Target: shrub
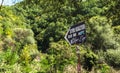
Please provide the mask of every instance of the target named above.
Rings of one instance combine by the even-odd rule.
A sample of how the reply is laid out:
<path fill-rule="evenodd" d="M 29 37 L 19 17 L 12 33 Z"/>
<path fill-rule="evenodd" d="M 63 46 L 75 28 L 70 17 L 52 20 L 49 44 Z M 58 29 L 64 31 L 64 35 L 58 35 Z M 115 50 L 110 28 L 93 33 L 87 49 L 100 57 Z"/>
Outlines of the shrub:
<path fill-rule="evenodd" d="M 88 32 L 89 34 L 88 33 L 89 36 L 88 41 L 92 43 L 94 49 L 103 49 L 104 50 L 112 48 L 118 48 L 118 44 L 115 40 L 113 29 L 111 27 L 112 23 L 110 19 L 109 21 L 106 17 L 99 16 L 95 16 L 91 18 L 90 17 L 89 23 L 90 31 Z"/>
<path fill-rule="evenodd" d="M 96 54 L 89 50 L 86 50 L 88 51 L 84 54 L 84 58 L 83 67 L 84 68 L 89 71 L 91 71 L 94 65 L 95 66 L 97 64 L 98 56 Z"/>
<path fill-rule="evenodd" d="M 29 50 L 28 46 L 24 46 L 24 47 L 21 52 L 20 57 L 21 62 L 23 62 L 23 64 L 28 65 L 31 59 L 30 55 L 28 50 Z"/>
<path fill-rule="evenodd" d="M 60 72 L 63 71 L 65 66 L 70 64 L 74 64 L 75 63 L 75 59 L 76 57 L 73 51 L 74 49 L 73 48 L 68 45 L 70 44 L 67 44 L 67 42 L 60 40 L 62 41 L 60 41 L 56 43 L 57 42 L 52 42 L 50 45 L 50 47 L 47 52 L 49 56 L 50 54 L 52 57 L 51 58 L 47 57 L 51 60 L 49 60 L 49 64 L 52 64 L 53 68 L 52 66 L 54 72 L 55 71 L 59 72 L 60 70 Z"/>
<path fill-rule="evenodd" d="M 99 64 L 100 73 L 110 73 L 110 67 L 106 64 L 101 64 L 100 66 Z"/>
<path fill-rule="evenodd" d="M 35 42 L 34 38 L 34 34 L 32 30 L 30 29 L 16 28 L 15 27 L 14 32 L 15 36 L 14 37 L 15 41 L 20 42 L 22 45 L 25 44 L 23 45 L 28 44 L 34 44 Z"/>
<path fill-rule="evenodd" d="M 105 55 L 105 59 L 107 62 L 109 64 L 115 67 L 120 67 L 120 49 L 113 50 L 111 48 L 109 51 L 108 49 Z"/>
<path fill-rule="evenodd" d="M 116 34 L 120 34 L 120 26 L 114 26 L 113 29 L 114 27 L 114 31 Z"/>
<path fill-rule="evenodd" d="M 115 26 L 113 27 L 116 39 L 115 39 L 119 44 L 120 42 L 120 26 Z M 120 43 L 119 46 L 120 48 Z"/>
<path fill-rule="evenodd" d="M 15 42 L 12 38 L 8 37 L 6 37 L 3 39 L 4 45 L 3 43 L 4 50 L 8 49 L 8 48 L 12 49 L 16 48 L 14 46 Z"/>
<path fill-rule="evenodd" d="M 10 50 L 12 49 L 7 49 L 7 51 L 6 51 L 2 54 L 3 58 L 3 60 L 7 63 L 5 64 L 10 64 L 11 65 L 17 63 L 18 61 L 19 56 L 18 56 L 17 52 Z"/>
<path fill-rule="evenodd" d="M 3 34 L 3 29 L 0 24 L 0 35 Z"/>
<path fill-rule="evenodd" d="M 35 44 L 28 44 L 30 45 L 25 45 L 21 51 L 20 56 L 20 61 L 24 63 L 22 64 L 28 65 L 32 60 L 32 56 L 38 53 L 39 53 L 37 49 L 37 45 Z"/>

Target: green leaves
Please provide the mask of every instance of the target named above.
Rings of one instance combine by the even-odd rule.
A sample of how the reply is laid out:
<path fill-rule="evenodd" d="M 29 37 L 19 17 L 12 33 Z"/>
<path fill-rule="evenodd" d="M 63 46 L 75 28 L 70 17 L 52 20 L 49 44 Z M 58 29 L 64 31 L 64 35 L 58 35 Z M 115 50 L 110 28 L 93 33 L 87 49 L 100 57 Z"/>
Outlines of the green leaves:
<path fill-rule="evenodd" d="M 97 64 L 98 56 L 96 54 L 89 50 L 88 49 L 86 53 L 84 53 L 83 58 L 84 58 L 83 61 L 83 68 L 84 68 L 89 71 L 93 70 L 92 69 L 92 67 L 93 67 Z"/>
<path fill-rule="evenodd" d="M 94 37 L 92 36 L 90 37 L 94 38 L 93 42 L 95 47 L 93 48 L 100 49 L 105 49 L 116 48 L 119 46 L 114 43 L 118 43 L 115 41 L 113 29 L 111 27 L 111 20 L 107 20 L 107 18 L 106 17 L 94 16 L 96 17 L 92 17 L 89 21 L 90 26 L 89 24 L 90 28 L 91 26 L 91 33 L 90 34 L 94 35 Z M 96 43 L 98 44 L 95 44 Z"/>
<path fill-rule="evenodd" d="M 53 68 L 59 71 L 63 71 L 65 66 L 67 65 L 74 64 L 75 60 L 75 57 L 76 59 L 74 52 L 73 54 L 73 49 L 75 48 L 71 48 L 67 42 L 60 40 L 62 41 L 60 41 L 57 43 L 54 42 L 50 44 L 50 47 L 48 51 L 47 50 L 48 54 L 49 55 L 53 56 L 54 60 L 52 61 L 53 65 Z"/>
<path fill-rule="evenodd" d="M 8 64 L 12 65 L 18 62 L 18 60 L 19 56 L 18 56 L 17 52 L 13 52 L 11 49 L 7 49 L 7 51 L 2 54 L 0 54 L 4 57 L 2 58 L 3 60 L 4 61 Z"/>
<path fill-rule="evenodd" d="M 120 10 L 119 7 L 120 1 L 114 0 L 106 0 L 108 1 L 100 0 L 48 0 L 23 0 L 23 1 L 13 6 L 4 6 L 1 11 L 0 14 L 0 50 L 4 51 L 4 58 L 1 56 L 1 62 L 6 66 L 10 66 L 10 69 L 8 71 L 10 70 L 10 72 L 17 73 L 17 69 L 21 72 L 25 72 L 38 73 L 36 72 L 45 73 L 56 73 L 71 72 L 75 72 L 76 68 L 73 68 L 76 63 L 75 49 L 73 45 L 71 48 L 67 42 L 66 43 L 64 37 L 69 27 L 80 22 L 85 21 L 87 34 L 87 39 L 85 47 L 86 46 L 87 46 L 95 52 L 89 51 L 89 52 L 85 50 L 84 46 L 82 45 L 80 52 L 81 56 L 81 62 L 85 65 L 87 70 L 91 66 L 93 67 L 96 63 L 97 57 L 96 53 L 96 49 L 98 49 L 97 51 L 101 50 L 102 49 L 104 54 L 104 50 L 111 49 L 118 49 L 114 51 L 112 50 L 108 50 L 106 56 L 108 56 L 107 62 L 112 63 L 118 66 L 119 62 L 118 54 L 120 46 L 119 23 Z M 103 72 L 107 69 L 104 65 Z M 74 69 L 74 71 L 70 71 L 69 68 L 70 68 Z M 9 67 L 5 67 L 6 72 Z M 38 53 L 42 54 L 40 56 L 36 56 L 40 54 Z M 42 53 L 38 52 L 38 50 L 42 52 Z M 10 50 L 11 51 L 6 51 L 6 50 Z M 67 66 L 68 72 L 66 69 Z M 115 62 L 111 61 L 115 60 Z M 11 69 L 14 68 L 15 66 L 15 69 Z M 40 61 L 35 61 L 38 60 Z M 7 62 L 9 63 L 4 63 Z"/>
<path fill-rule="evenodd" d="M 120 67 L 120 56 L 119 52 L 120 54 L 120 49 L 113 50 L 111 49 L 112 50 L 107 50 L 106 55 L 105 53 L 105 58 L 108 64 L 109 64 L 115 67 Z"/>

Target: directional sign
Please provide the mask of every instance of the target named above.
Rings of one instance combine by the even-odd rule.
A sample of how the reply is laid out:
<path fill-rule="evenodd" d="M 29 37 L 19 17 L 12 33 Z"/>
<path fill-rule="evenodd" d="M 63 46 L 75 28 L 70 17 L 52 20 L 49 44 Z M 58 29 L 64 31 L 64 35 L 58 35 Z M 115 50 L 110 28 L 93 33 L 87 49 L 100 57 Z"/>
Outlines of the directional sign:
<path fill-rule="evenodd" d="M 66 32 L 65 38 L 71 45 L 76 44 L 77 44 L 85 42 L 86 38 L 85 24 L 83 21 L 82 23 L 81 23 L 71 26 L 67 33 Z"/>

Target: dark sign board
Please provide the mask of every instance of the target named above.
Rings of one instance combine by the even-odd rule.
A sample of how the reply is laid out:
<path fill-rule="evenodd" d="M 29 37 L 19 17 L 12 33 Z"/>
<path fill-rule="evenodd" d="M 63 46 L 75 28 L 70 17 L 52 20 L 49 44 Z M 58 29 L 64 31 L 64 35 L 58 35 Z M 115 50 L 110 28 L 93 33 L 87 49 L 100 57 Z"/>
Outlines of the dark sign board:
<path fill-rule="evenodd" d="M 85 42 L 86 38 L 86 34 L 85 23 L 83 22 L 78 24 L 77 24 L 70 27 L 70 28 L 66 34 L 65 38 L 71 45 L 76 44 L 82 43 Z"/>

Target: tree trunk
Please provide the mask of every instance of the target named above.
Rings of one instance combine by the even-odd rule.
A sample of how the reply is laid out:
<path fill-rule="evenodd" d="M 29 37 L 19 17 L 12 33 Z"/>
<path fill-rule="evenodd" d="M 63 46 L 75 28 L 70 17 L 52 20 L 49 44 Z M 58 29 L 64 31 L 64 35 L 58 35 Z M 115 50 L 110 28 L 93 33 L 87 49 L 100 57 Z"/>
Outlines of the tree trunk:
<path fill-rule="evenodd" d="M 0 11 L 1 10 L 4 0 L 2 0 L 0 7 Z"/>

